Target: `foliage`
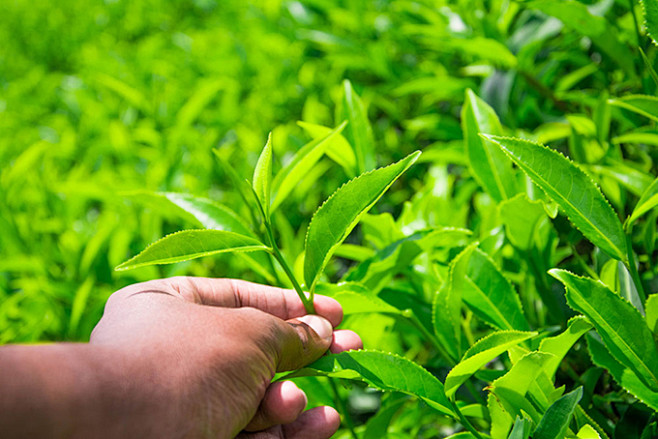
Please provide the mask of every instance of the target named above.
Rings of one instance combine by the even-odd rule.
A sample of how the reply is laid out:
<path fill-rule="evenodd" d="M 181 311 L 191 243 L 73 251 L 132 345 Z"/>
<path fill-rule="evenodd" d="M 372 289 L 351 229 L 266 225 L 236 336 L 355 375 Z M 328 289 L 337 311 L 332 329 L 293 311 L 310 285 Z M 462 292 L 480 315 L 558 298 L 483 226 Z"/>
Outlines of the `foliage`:
<path fill-rule="evenodd" d="M 0 153 L 0 343 L 87 339 L 109 294 L 121 286 L 147 279 L 181 274 L 236 277 L 295 288 L 311 313 L 312 294 L 332 295 L 345 306 L 345 326 L 362 334 L 367 350 L 327 356 L 290 376 L 306 390 L 311 405 L 330 404 L 341 409 L 344 424 L 336 437 L 579 438 L 652 437 L 658 428 L 657 274 L 656 229 L 658 217 L 656 65 L 656 1 L 401 1 L 255 1 L 159 0 L 45 3 L 16 0 L 0 5 Z"/>

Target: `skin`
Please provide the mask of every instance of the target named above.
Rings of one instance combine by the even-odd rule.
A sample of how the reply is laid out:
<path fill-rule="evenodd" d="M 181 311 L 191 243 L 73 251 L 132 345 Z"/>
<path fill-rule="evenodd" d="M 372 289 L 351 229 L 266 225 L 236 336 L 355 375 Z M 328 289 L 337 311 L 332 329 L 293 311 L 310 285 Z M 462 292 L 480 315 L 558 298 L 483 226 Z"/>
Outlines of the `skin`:
<path fill-rule="evenodd" d="M 3 437 L 96 438 L 190 438 L 327 439 L 336 431 L 340 423 L 338 413 L 330 407 L 318 407 L 304 412 L 307 401 L 304 393 L 291 382 L 270 383 L 275 373 L 300 368 L 320 357 L 328 350 L 335 352 L 363 347 L 360 338 L 349 330 L 333 330 L 342 320 L 342 309 L 336 301 L 319 295 L 313 300 L 318 316 L 307 316 L 295 292 L 236 280 L 179 277 L 135 284 L 114 293 L 107 302 L 104 315 L 94 330 L 88 344 L 60 344 L 28 346 L 7 346 L 0 348 L 0 429 Z"/>

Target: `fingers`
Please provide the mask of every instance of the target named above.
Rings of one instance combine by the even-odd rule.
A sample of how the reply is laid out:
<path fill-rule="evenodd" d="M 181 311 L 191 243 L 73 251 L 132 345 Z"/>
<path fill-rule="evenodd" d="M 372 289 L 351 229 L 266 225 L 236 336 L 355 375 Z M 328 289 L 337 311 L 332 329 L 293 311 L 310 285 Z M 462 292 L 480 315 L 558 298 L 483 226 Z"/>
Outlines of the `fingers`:
<path fill-rule="evenodd" d="M 331 353 L 337 353 L 349 350 L 357 350 L 363 348 L 363 343 L 360 337 L 354 332 L 350 330 L 338 330 L 333 333 L 333 338 L 332 343 L 329 349 Z"/>
<path fill-rule="evenodd" d="M 323 355 L 329 348 L 333 340 L 333 331 L 332 324 L 326 319 L 317 315 L 307 315 L 285 321 L 273 318 L 273 322 L 280 330 L 270 339 L 275 351 L 274 357 L 276 371 L 280 372 L 298 369 L 314 361 Z"/>
<path fill-rule="evenodd" d="M 256 413 L 245 429 L 247 431 L 260 431 L 279 424 L 287 424 L 295 421 L 306 407 L 307 403 L 307 399 L 305 393 L 301 390 L 291 381 L 275 382 L 269 386 L 261 403 Z"/>
<path fill-rule="evenodd" d="M 182 297 L 193 302 L 206 305 L 235 308 L 240 307 L 253 307 L 285 320 L 300 317 L 306 314 L 303 304 L 295 291 L 238 280 L 230 279 L 218 279 L 194 277 L 180 277 L 162 280 L 170 283 L 171 287 L 177 290 Z M 314 304 L 317 314 L 322 316 L 331 322 L 334 327 L 339 325 L 343 317 L 342 308 L 336 300 L 325 296 L 315 295 Z"/>
<path fill-rule="evenodd" d="M 292 423 L 285 425 L 278 425 L 262 431 L 251 433 L 243 433 L 238 436 L 238 439 L 329 439 L 338 429 L 340 425 L 340 418 L 337 412 L 333 408 L 324 406 L 314 408 L 303 413 Z"/>

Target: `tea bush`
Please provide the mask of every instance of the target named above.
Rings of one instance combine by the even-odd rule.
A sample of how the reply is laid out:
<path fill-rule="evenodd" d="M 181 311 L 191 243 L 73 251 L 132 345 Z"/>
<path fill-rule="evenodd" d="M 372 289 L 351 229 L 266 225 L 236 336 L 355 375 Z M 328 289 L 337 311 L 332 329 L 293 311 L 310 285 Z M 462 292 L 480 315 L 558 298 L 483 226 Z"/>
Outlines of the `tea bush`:
<path fill-rule="evenodd" d="M 335 437 L 649 438 L 658 436 L 657 265 L 656 260 L 658 111 L 655 37 L 658 30 L 658 5 L 653 1 L 501 0 L 405 1 L 181 1 L 31 2 L 15 0 L 0 4 L 0 184 L 0 343 L 87 339 L 109 294 L 125 284 L 178 274 L 242 278 L 291 288 L 336 297 L 346 310 L 345 326 L 360 332 L 367 350 L 327 356 L 290 376 L 308 393 L 311 405 L 330 404 L 342 411 L 343 425 Z"/>

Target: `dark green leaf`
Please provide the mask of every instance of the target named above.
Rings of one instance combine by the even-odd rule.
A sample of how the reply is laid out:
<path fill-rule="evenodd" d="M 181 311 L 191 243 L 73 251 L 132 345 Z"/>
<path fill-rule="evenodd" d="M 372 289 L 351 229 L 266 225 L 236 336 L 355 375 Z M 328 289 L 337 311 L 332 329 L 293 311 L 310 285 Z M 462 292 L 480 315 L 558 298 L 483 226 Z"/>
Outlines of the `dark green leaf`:
<path fill-rule="evenodd" d="M 397 391 L 417 397 L 424 401 L 431 407 L 448 416 L 454 416 L 450 403 L 445 395 L 442 383 L 425 369 L 413 362 L 397 355 L 376 351 L 363 350 L 359 351 L 350 351 L 325 356 L 308 366 L 285 377 L 304 376 L 324 376 L 362 381 L 380 390 Z"/>
<path fill-rule="evenodd" d="M 552 404 L 548 409 L 542 418 L 537 428 L 533 434 L 533 439 L 562 439 L 564 438 L 575 409 L 582 397 L 583 391 L 583 387 L 578 387 L 577 389 L 563 396 Z"/>
<path fill-rule="evenodd" d="M 564 270 L 553 269 L 548 272 L 564 284 L 567 290 L 567 303 L 574 309 L 584 314 L 589 318 L 604 341 L 606 346 L 617 360 L 627 367 L 633 370 L 642 381 L 653 390 L 658 389 L 658 353 L 653 337 L 640 313 L 628 302 L 608 289 L 603 283 L 577 276 Z"/>

